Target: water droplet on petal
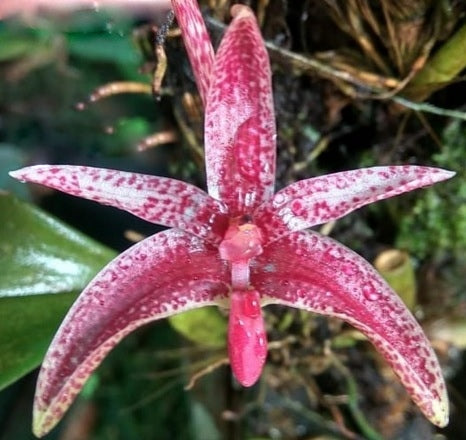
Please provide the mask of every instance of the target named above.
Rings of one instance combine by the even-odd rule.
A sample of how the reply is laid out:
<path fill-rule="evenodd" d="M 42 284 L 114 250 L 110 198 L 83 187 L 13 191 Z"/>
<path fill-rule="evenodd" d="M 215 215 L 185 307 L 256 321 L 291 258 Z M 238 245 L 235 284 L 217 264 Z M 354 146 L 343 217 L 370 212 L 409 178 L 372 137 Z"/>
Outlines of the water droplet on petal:
<path fill-rule="evenodd" d="M 286 197 L 282 194 L 278 193 L 274 196 L 273 201 L 273 205 L 274 207 L 278 207 L 284 203 L 286 202 Z"/>
<path fill-rule="evenodd" d="M 303 214 L 304 208 L 303 210 L 303 205 L 300 200 L 295 200 L 291 205 L 291 210 L 294 215 L 298 216 L 302 216 Z"/>
<path fill-rule="evenodd" d="M 376 301 L 380 299 L 380 292 L 375 289 L 372 285 L 367 285 L 362 288 L 363 296 L 369 301 Z"/>
<path fill-rule="evenodd" d="M 258 293 L 255 291 L 250 291 L 252 292 L 247 292 L 242 295 L 244 295 L 243 306 L 243 312 L 246 317 L 251 318 L 255 318 L 260 316 L 261 312 Z"/>

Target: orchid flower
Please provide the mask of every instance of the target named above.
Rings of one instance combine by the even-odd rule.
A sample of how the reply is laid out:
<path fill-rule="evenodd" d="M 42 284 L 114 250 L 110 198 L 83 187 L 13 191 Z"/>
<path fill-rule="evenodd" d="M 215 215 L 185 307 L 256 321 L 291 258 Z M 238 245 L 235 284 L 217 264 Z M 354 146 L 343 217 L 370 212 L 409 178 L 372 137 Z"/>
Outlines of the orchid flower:
<path fill-rule="evenodd" d="M 235 5 L 231 10 L 233 18 L 215 55 L 196 0 L 173 0 L 172 3 L 205 108 L 205 150 L 208 193 L 186 183 L 168 178 L 80 166 L 38 165 L 11 172 L 12 176 L 23 181 L 33 182 L 128 211 L 148 221 L 173 228 L 149 237 L 133 246 L 109 263 L 82 292 L 61 325 L 46 355 L 39 375 L 34 405 L 34 433 L 41 437 L 57 423 L 81 389 L 86 380 L 112 348 L 126 335 L 146 323 L 195 308 L 214 305 L 229 309 L 228 350 L 233 374 L 241 385 L 251 386 L 258 380 L 267 356 L 267 341 L 261 306 L 279 304 L 340 318 L 360 330 L 377 348 L 399 377 L 414 401 L 433 424 L 444 427 L 448 420 L 448 402 L 445 385 L 437 359 L 422 329 L 403 303 L 376 271 L 360 256 L 332 239 L 304 229 L 336 219 L 367 204 L 450 178 L 454 173 L 440 169 L 417 166 L 393 166 L 359 169 L 299 181 L 274 194 L 276 136 L 269 59 L 253 13 L 247 6 Z"/>

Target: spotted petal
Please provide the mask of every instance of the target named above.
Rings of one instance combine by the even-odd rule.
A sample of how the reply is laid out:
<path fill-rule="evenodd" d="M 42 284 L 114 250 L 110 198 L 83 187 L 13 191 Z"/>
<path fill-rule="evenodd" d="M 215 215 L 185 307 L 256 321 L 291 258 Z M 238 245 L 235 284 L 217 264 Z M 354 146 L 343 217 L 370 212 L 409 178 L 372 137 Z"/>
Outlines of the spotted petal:
<path fill-rule="evenodd" d="M 107 354 L 124 336 L 146 323 L 194 308 L 223 303 L 228 291 L 228 272 L 224 263 L 219 260 L 216 250 L 207 246 L 196 237 L 176 230 L 168 230 L 150 237 L 132 247 L 119 256 L 102 270 L 82 293 L 70 310 L 58 331 L 46 355 L 39 376 L 35 397 L 33 431 L 38 436 L 43 436 L 57 423 L 74 399 L 86 380 Z"/>
<path fill-rule="evenodd" d="M 431 422 L 439 426 L 445 426 L 448 421 L 448 401 L 445 385 L 437 359 L 422 329 L 400 299 L 369 264 L 357 254 L 331 239 L 315 233 L 298 232 L 283 238 L 268 246 L 257 259 L 251 275 L 251 283 L 263 295 L 263 302 L 277 303 L 343 319 L 364 333 L 381 353 L 399 377 L 414 401 L 420 408 Z"/>
<path fill-rule="evenodd" d="M 184 42 L 202 100 L 205 104 L 207 93 L 209 88 L 214 60 L 214 52 L 211 41 L 199 8 L 197 0 L 172 0 L 172 6 L 180 28 Z"/>
<path fill-rule="evenodd" d="M 277 193 L 272 200 L 260 207 L 254 215 L 256 221 L 261 227 L 265 242 L 271 242 L 291 232 L 300 230 L 332 220 L 337 219 L 365 205 L 444 180 L 452 177 L 456 173 L 442 169 L 417 166 L 389 166 L 366 168 L 342 172 L 299 181 L 290 185 Z"/>
<path fill-rule="evenodd" d="M 233 19 L 224 36 L 216 55 L 212 81 L 207 98 L 205 129 L 206 168 L 208 191 L 211 196 L 225 202 L 228 206 L 232 215 L 247 213 L 272 196 L 275 176 L 275 125 L 271 84 L 271 74 L 268 56 L 254 16 L 250 9 L 241 5 L 235 5 L 232 9 Z"/>
<path fill-rule="evenodd" d="M 226 208 L 218 201 L 210 197 L 203 191 L 196 187 L 178 180 L 135 173 L 81 166 L 55 165 L 37 165 L 10 172 L 11 176 L 23 181 L 39 183 L 66 193 L 122 209 L 148 221 L 165 226 L 178 228 L 214 243 L 221 241 L 227 223 L 225 212 Z"/>

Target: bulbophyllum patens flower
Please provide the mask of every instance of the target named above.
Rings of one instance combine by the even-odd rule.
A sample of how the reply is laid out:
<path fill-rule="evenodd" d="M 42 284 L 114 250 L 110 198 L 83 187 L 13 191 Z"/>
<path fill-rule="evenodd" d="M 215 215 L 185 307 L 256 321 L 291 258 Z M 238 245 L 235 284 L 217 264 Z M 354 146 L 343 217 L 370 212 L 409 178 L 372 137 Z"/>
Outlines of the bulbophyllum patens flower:
<path fill-rule="evenodd" d="M 56 334 L 44 360 L 38 381 L 34 407 L 34 433 L 43 436 L 59 421 L 89 376 L 112 348 L 126 335 L 144 324 L 191 309 L 214 305 L 229 309 L 228 351 L 234 376 L 243 386 L 251 386 L 259 379 L 267 355 L 267 340 L 261 308 L 269 304 L 280 304 L 343 319 L 364 333 L 392 367 L 417 405 L 433 423 L 443 427 L 448 422 L 448 401 L 444 382 L 437 359 L 422 329 L 402 302 L 370 264 L 355 253 L 332 239 L 304 229 L 339 218 L 367 204 L 450 178 L 454 173 L 440 169 L 417 166 L 390 166 L 359 169 L 299 181 L 274 194 L 276 136 L 269 60 L 253 12 L 245 6 L 237 5 L 232 8 L 232 20 L 215 55 L 196 0 L 173 0 L 173 5 L 205 108 L 205 144 L 207 193 L 189 184 L 168 178 L 80 166 L 38 165 L 11 172 L 13 178 L 38 183 L 81 197 L 126 210 L 148 221 L 173 228 L 149 237 L 130 248 L 107 265 L 79 296 Z"/>

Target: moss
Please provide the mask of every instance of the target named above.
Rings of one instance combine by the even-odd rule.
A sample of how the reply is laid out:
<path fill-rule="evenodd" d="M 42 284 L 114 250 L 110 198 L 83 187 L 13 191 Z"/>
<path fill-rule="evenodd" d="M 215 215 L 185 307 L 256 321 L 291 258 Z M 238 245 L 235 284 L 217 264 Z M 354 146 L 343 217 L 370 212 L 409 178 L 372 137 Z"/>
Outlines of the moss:
<path fill-rule="evenodd" d="M 456 120 L 447 126 L 443 133 L 443 146 L 441 152 L 433 156 L 434 164 L 440 167 L 456 171 L 457 175 L 449 181 L 428 189 L 415 202 L 410 212 L 402 220 L 400 224 L 400 230 L 397 240 L 398 246 L 409 250 L 421 258 L 450 251 L 459 256 L 466 248 L 466 171 L 463 165 L 466 154 L 466 123 Z"/>

